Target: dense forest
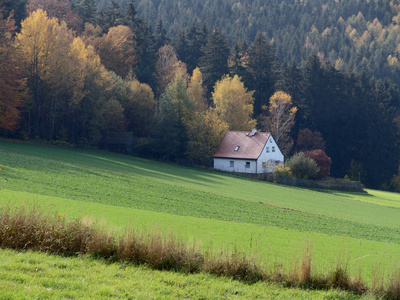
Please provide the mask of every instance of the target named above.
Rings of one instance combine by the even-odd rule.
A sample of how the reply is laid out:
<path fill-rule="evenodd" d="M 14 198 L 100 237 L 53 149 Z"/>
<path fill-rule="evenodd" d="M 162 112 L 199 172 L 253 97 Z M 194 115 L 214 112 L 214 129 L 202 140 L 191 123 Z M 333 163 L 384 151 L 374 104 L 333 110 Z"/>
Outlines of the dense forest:
<path fill-rule="evenodd" d="M 370 186 L 395 190 L 400 189 L 400 93 L 399 89 L 400 53 L 400 7 L 392 1 L 269 1 L 267 6 L 260 1 L 186 1 L 104 0 L 0 0 L 1 11 L 0 30 L 0 135 L 8 137 L 45 140 L 81 146 L 98 145 L 102 137 L 113 132 L 132 131 L 136 139 L 136 153 L 161 159 L 209 165 L 214 152 L 226 130 L 249 130 L 253 127 L 272 132 L 287 157 L 299 151 L 322 149 L 332 158 L 331 175 L 337 177 L 349 176 Z"/>

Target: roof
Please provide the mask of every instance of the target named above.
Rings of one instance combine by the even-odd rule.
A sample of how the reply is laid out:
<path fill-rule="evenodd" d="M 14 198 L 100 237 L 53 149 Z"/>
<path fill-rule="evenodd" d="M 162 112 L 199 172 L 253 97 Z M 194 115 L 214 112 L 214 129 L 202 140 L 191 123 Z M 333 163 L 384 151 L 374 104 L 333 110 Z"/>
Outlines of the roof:
<path fill-rule="evenodd" d="M 253 135 L 248 131 L 228 131 L 224 136 L 214 156 L 216 158 L 225 158 L 248 159 L 257 159 L 261 154 L 263 149 L 271 134 L 267 132 L 257 132 Z"/>

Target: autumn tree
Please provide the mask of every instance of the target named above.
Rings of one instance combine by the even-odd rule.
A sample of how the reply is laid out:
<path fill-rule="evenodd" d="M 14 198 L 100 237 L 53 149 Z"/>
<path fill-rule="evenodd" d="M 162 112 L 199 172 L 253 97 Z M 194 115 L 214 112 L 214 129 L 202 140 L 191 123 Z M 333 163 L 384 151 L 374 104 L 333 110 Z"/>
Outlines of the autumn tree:
<path fill-rule="evenodd" d="M 17 45 L 21 46 L 23 61 L 26 67 L 29 89 L 31 94 L 32 102 L 30 109 L 27 113 L 30 121 L 27 130 L 30 136 L 36 136 L 46 139 L 53 139 L 58 137 L 60 132 L 67 132 L 68 139 L 79 139 L 83 131 L 88 132 L 87 123 L 89 114 L 92 124 L 90 128 L 101 125 L 101 111 L 105 101 L 112 97 L 104 98 L 104 93 L 109 87 L 100 88 L 107 80 L 108 76 L 97 55 L 91 47 L 87 47 L 80 38 L 74 36 L 64 23 L 59 23 L 57 19 L 48 17 L 45 11 L 39 9 L 32 13 L 22 24 L 21 32 L 17 36 Z M 99 113 L 94 117 L 95 112 Z"/>
<path fill-rule="evenodd" d="M 65 21 L 69 27 L 76 31 L 80 32 L 83 28 L 83 22 L 80 16 L 74 12 L 71 7 L 71 1 L 67 0 L 29 0 L 27 6 L 27 10 L 28 14 L 33 12 L 37 10 L 37 9 L 41 9 L 47 12 L 48 17 L 55 18 L 61 21 Z"/>
<path fill-rule="evenodd" d="M 187 140 L 187 131 L 188 125 L 192 122 L 195 112 L 195 104 L 191 100 L 187 91 L 187 84 L 185 79 L 177 75 L 176 77 L 168 86 L 160 98 L 158 107 L 155 116 L 155 124 L 151 140 L 153 147 L 154 154 L 172 160 L 182 158 L 186 152 Z"/>
<path fill-rule="evenodd" d="M 3 19 L 0 10 L 0 133 L 6 133 L 13 132 L 18 126 L 20 119 L 20 109 L 23 105 L 25 97 L 25 83 L 23 76 L 21 62 L 21 53 L 19 48 L 14 46 L 13 36 L 14 38 L 15 23 L 11 15 L 7 19 Z"/>
<path fill-rule="evenodd" d="M 215 111 L 219 117 L 229 125 L 229 130 L 249 130 L 256 127 L 256 120 L 252 119 L 254 98 L 253 97 L 253 92 L 249 92 L 241 80 L 239 76 L 235 75 L 234 77 L 226 76 L 216 83 L 212 94 L 212 98 L 215 106 Z"/>
<path fill-rule="evenodd" d="M 188 142 L 186 155 L 190 159 L 196 162 L 196 163 L 208 166 L 212 166 L 212 158 L 220 143 L 224 135 L 228 129 L 228 125 L 218 117 L 218 115 L 212 110 L 210 109 L 204 112 L 198 112 L 193 119 L 193 121 L 188 124 Z"/>
<path fill-rule="evenodd" d="M 207 107 L 207 102 L 205 96 L 205 91 L 203 85 L 203 81 L 202 74 L 199 68 L 198 67 L 193 70 L 193 74 L 190 78 L 188 86 L 188 91 L 190 98 L 194 101 L 196 105 L 196 109 L 198 112 L 202 112 L 206 111 Z"/>
<path fill-rule="evenodd" d="M 325 142 L 323 138 L 321 133 L 318 131 L 312 131 L 307 128 L 303 129 L 300 129 L 297 135 L 296 148 L 297 152 L 314 150 L 319 149 L 323 151 L 327 150 L 326 149 Z"/>
<path fill-rule="evenodd" d="M 94 40 L 94 46 L 101 59 L 103 65 L 108 69 L 123 77 L 127 75 L 130 70 L 134 69 L 136 61 L 136 45 L 135 36 L 131 29 L 127 26 L 119 25 L 119 26 L 110 28 L 107 34 L 106 34 L 101 37 Z"/>
<path fill-rule="evenodd" d="M 127 125 L 127 130 L 133 132 L 136 137 L 147 137 L 150 131 L 152 124 L 153 118 L 157 104 L 152 90 L 148 84 L 142 83 L 135 79 L 127 81 L 128 87 L 128 92 L 126 98 L 120 102 L 124 108 L 124 114 L 126 119 Z"/>
<path fill-rule="evenodd" d="M 316 163 L 319 169 L 319 171 L 315 174 L 315 178 L 322 179 L 328 176 L 330 172 L 330 167 L 332 162 L 330 157 L 328 157 L 324 151 L 320 149 L 309 151 L 305 151 L 303 156 L 313 159 Z"/>
<path fill-rule="evenodd" d="M 157 93 L 159 96 L 163 92 L 169 83 L 173 81 L 176 76 L 179 76 L 184 78 L 188 76 L 187 75 L 186 64 L 178 60 L 175 51 L 171 45 L 165 45 L 160 48 L 158 52 L 158 58 L 156 66 Z"/>
<path fill-rule="evenodd" d="M 288 135 L 295 121 L 295 116 L 298 108 L 292 106 L 292 100 L 290 95 L 282 91 L 278 91 L 273 94 L 270 99 L 268 108 L 264 105 L 264 110 L 268 110 L 268 115 L 263 125 L 266 130 L 271 132 L 283 153 L 286 155 L 288 155 L 293 144 L 293 139 Z"/>

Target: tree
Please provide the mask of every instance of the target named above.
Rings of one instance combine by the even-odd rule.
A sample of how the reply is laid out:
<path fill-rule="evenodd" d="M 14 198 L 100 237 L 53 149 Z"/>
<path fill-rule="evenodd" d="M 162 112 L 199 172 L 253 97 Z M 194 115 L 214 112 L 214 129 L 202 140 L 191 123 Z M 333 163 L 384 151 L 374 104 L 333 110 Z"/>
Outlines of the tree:
<path fill-rule="evenodd" d="M 199 64 L 200 59 L 202 55 L 202 48 L 203 46 L 201 38 L 202 38 L 201 34 L 198 28 L 194 22 L 188 31 L 186 41 L 187 41 L 186 50 L 186 60 L 182 60 L 187 63 L 189 73 L 193 72 L 193 71 Z M 185 36 L 181 34 L 180 38 L 182 43 L 181 47 L 184 47 L 185 40 L 182 40 Z M 182 53 L 184 48 L 181 48 L 179 55 L 183 57 Z"/>
<path fill-rule="evenodd" d="M 256 120 L 252 119 L 254 98 L 253 97 L 253 92 L 248 92 L 241 79 L 241 78 L 236 75 L 232 78 L 227 75 L 215 84 L 214 91 L 212 94 L 212 98 L 215 106 L 214 110 L 219 117 L 229 125 L 229 130 L 249 130 L 256 127 Z"/>
<path fill-rule="evenodd" d="M 15 131 L 19 124 L 21 111 L 20 110 L 24 103 L 25 97 L 25 90 L 26 86 L 21 64 L 21 53 L 19 48 L 14 46 L 14 40 L 15 24 L 11 14 L 7 19 L 3 19 L 0 11 L 0 133 L 9 133 Z"/>
<path fill-rule="evenodd" d="M 327 150 L 326 149 L 325 142 L 323 138 L 321 133 L 318 131 L 312 131 L 306 128 L 304 129 L 300 129 L 297 136 L 296 146 L 296 150 L 297 152 L 314 150 L 319 149 L 323 151 Z"/>
<path fill-rule="evenodd" d="M 191 99 L 196 105 L 196 110 L 199 112 L 205 112 L 207 108 L 207 104 L 205 96 L 205 91 L 203 85 L 202 73 L 201 72 L 199 68 L 195 68 L 191 77 L 189 81 L 188 88 L 188 92 Z"/>
<path fill-rule="evenodd" d="M 293 144 L 293 141 L 289 135 L 290 130 L 294 124 L 297 108 L 292 106 L 292 101 L 291 96 L 282 91 L 278 91 L 273 94 L 270 99 L 268 109 L 269 114 L 264 123 L 266 130 L 271 132 L 283 153 L 288 155 Z M 265 105 L 263 109 L 266 109 Z"/>
<path fill-rule="evenodd" d="M 108 77 L 104 69 L 100 64 L 100 60 L 91 47 L 86 47 L 80 38 L 74 38 L 72 32 L 68 30 L 65 23 L 59 24 L 57 19 L 48 17 L 44 11 L 39 9 L 31 14 L 27 19 L 22 22 L 21 31 L 17 36 L 16 43 L 21 47 L 23 62 L 26 67 L 28 87 L 30 91 L 32 100 L 29 111 L 27 111 L 29 123 L 26 129 L 29 135 L 47 139 L 53 139 L 59 136 L 58 132 L 67 132 L 69 139 L 79 139 L 79 135 L 75 135 L 84 118 L 80 116 L 83 102 L 87 103 L 87 99 L 91 99 L 92 107 L 86 107 L 84 111 L 90 110 L 89 116 L 102 107 L 99 103 L 104 90 L 98 88 L 102 81 L 106 81 Z"/>
<path fill-rule="evenodd" d="M 84 24 L 86 23 L 90 23 L 94 25 L 97 25 L 97 9 L 95 0 L 81 0 L 77 5 L 78 7 L 78 11 L 82 19 Z"/>
<path fill-rule="evenodd" d="M 229 73 L 228 63 L 229 51 L 228 45 L 226 40 L 222 33 L 216 28 L 215 28 L 209 37 L 207 43 L 203 49 L 203 55 L 200 60 L 200 69 L 203 75 L 205 85 L 209 93 L 217 81 L 221 79 L 223 75 L 225 75 Z"/>
<path fill-rule="evenodd" d="M 214 111 L 208 110 L 201 113 L 197 113 L 193 121 L 188 124 L 188 143 L 186 155 L 192 160 L 200 164 L 210 166 L 212 165 L 212 158 L 220 143 L 224 135 L 228 129 L 228 125 L 217 116 Z"/>
<path fill-rule="evenodd" d="M 137 58 L 136 51 L 136 42 L 134 33 L 126 26 L 121 25 L 119 26 L 110 28 L 107 34 L 105 34 L 101 37 L 94 39 L 94 46 L 101 59 L 102 63 L 108 70 L 112 70 L 121 77 L 125 77 L 129 72 L 135 68 Z"/>
<path fill-rule="evenodd" d="M 262 108 L 266 103 L 267 100 L 272 96 L 277 78 L 277 73 L 276 58 L 273 50 L 265 38 L 263 34 L 259 33 L 248 51 L 247 68 L 248 77 L 246 77 L 246 86 L 250 89 L 255 91 L 254 95 L 255 99 L 254 108 L 254 115 L 257 116 L 262 112 Z"/>
<path fill-rule="evenodd" d="M 171 160 L 183 158 L 186 152 L 187 142 L 187 127 L 193 120 L 195 112 L 195 104 L 191 100 L 187 91 L 187 87 L 186 80 L 180 76 L 176 76 L 174 80 L 170 83 L 165 91 L 160 98 L 158 108 L 155 115 L 155 124 L 151 139 L 151 144 L 155 155 Z"/>
<path fill-rule="evenodd" d="M 118 100 L 114 99 L 109 99 L 105 104 L 103 108 L 103 117 L 106 130 L 110 132 L 121 132 L 125 131 L 126 125 L 125 119 L 124 116 L 124 110 L 122 106 Z"/>
<path fill-rule="evenodd" d="M 170 41 L 167 31 L 163 25 L 163 23 L 161 19 L 160 19 L 157 24 L 155 32 L 155 49 L 157 50 L 161 48 L 162 46 L 167 45 Z"/>
<path fill-rule="evenodd" d="M 172 46 L 166 45 L 160 48 L 158 52 L 158 58 L 156 66 L 157 93 L 159 95 L 164 91 L 167 86 L 177 75 L 184 78 L 187 77 L 186 65 L 182 62 L 178 60 L 175 52 Z"/>
<path fill-rule="evenodd" d="M 332 162 L 330 157 L 328 157 L 324 151 L 320 149 L 315 149 L 317 150 L 308 151 L 304 152 L 304 156 L 312 159 L 316 162 L 319 169 L 319 170 L 315 176 L 316 178 L 321 179 L 322 179 L 329 175 L 331 163 Z"/>
<path fill-rule="evenodd" d="M 27 10 L 28 14 L 40 9 L 45 10 L 49 18 L 56 18 L 61 21 L 65 21 L 69 27 L 73 29 L 74 31 L 81 32 L 83 28 L 83 22 L 79 15 L 72 11 L 71 2 L 68 0 L 29 0 L 27 6 Z"/>
<path fill-rule="evenodd" d="M 288 160 L 286 164 L 290 169 L 294 177 L 304 179 L 312 179 L 318 173 L 319 169 L 316 162 L 312 158 L 306 157 L 304 153 L 303 152 L 299 152 L 294 155 Z"/>
<path fill-rule="evenodd" d="M 121 101 L 124 108 L 124 112 L 125 118 L 127 122 L 127 130 L 133 132 L 136 137 L 147 137 L 150 132 L 155 111 L 156 107 L 156 101 L 152 90 L 148 84 L 142 83 L 135 79 L 127 82 L 129 87 L 126 99 Z"/>

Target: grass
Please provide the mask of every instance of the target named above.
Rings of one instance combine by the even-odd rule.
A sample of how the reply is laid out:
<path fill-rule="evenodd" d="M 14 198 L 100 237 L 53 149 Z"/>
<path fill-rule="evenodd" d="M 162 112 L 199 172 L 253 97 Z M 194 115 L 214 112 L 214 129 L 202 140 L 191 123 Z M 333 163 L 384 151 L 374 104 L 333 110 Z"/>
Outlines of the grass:
<path fill-rule="evenodd" d="M 0 202 L 27 200 L 46 201 L 49 209 L 56 208 L 62 212 L 81 214 L 86 211 L 88 216 L 108 222 L 116 232 L 133 221 L 140 226 L 155 227 L 161 230 L 178 232 L 188 241 L 195 240 L 206 248 L 218 249 L 222 247 L 243 249 L 248 253 L 256 253 L 267 264 L 273 265 L 279 262 L 286 271 L 295 260 L 301 261 L 301 253 L 305 243 L 312 243 L 313 265 L 319 270 L 329 269 L 342 256 L 351 274 L 357 274 L 361 268 L 364 277 L 370 282 L 374 281 L 374 274 L 391 273 L 396 263 L 399 252 L 400 237 L 399 233 L 400 223 L 399 212 L 400 198 L 398 194 L 370 191 L 366 194 L 318 191 L 282 186 L 241 178 L 236 176 L 183 167 L 98 151 L 87 151 L 0 142 L 0 184 Z"/>
<path fill-rule="evenodd" d="M 294 264 L 302 259 L 301 252 L 306 243 L 312 244 L 312 253 L 314 266 L 319 270 L 331 269 L 339 258 L 348 261 L 349 272 L 355 277 L 362 268 L 364 280 L 370 281 L 378 266 L 390 273 L 393 271 L 393 262 L 397 261 L 400 250 L 398 245 L 344 237 L 337 237 L 324 234 L 284 229 L 270 226 L 261 226 L 254 224 L 239 223 L 168 214 L 89 202 L 37 195 L 25 192 L 18 192 L 2 189 L 0 193 L 0 199 L 9 199 L 1 202 L 23 205 L 28 201 L 39 205 L 47 212 L 61 211 L 71 218 L 90 218 L 97 221 L 100 226 L 106 226 L 113 232 L 117 234 L 122 233 L 127 224 L 134 224 L 138 230 L 153 230 L 167 235 L 173 232 L 178 232 L 181 238 L 190 244 L 195 243 L 201 245 L 204 250 L 211 249 L 215 250 L 236 248 L 249 254 L 254 254 L 261 258 L 263 263 L 270 268 L 274 267 L 276 261 L 281 262 L 283 271 L 288 272 Z"/>
<path fill-rule="evenodd" d="M 176 298 L 203 299 L 308 299 L 373 299 L 372 295 L 360 297 L 347 292 L 337 290 L 321 291 L 307 291 L 295 288 L 288 289 L 278 285 L 262 282 L 250 285 L 227 278 L 213 276 L 206 274 L 197 274 L 191 275 L 172 272 L 158 271 L 151 270 L 144 266 L 137 267 L 120 263 L 114 263 L 110 264 L 100 260 L 95 260 L 88 256 L 81 256 L 77 258 L 67 258 L 33 252 L 20 252 L 8 250 L 0 250 L 0 294 L 2 299 L 31 299 L 35 298 L 46 299 L 103 299 L 107 298 L 124 299 L 171 299 Z"/>
<path fill-rule="evenodd" d="M 365 294 L 368 290 L 361 279 L 355 280 L 351 279 L 346 269 L 340 264 L 327 275 L 317 274 L 311 269 L 311 253 L 307 251 L 303 260 L 300 275 L 295 267 L 292 273 L 284 273 L 277 265 L 271 272 L 262 267 L 257 260 L 237 251 L 216 253 L 208 251 L 202 254 L 196 246 L 190 246 L 173 236 L 163 236 L 156 232 L 140 232 L 131 229 L 125 230 L 124 234 L 115 237 L 82 219 L 75 219 L 69 222 L 63 216 L 44 213 L 38 206 L 28 207 L 3 207 L 0 212 L 0 244 L 2 248 L 27 249 L 65 256 L 73 256 L 85 254 L 89 254 L 93 257 L 104 259 L 108 262 L 119 262 L 125 264 L 145 265 L 155 270 L 172 270 L 184 273 L 206 273 L 238 280 L 249 283 L 268 282 L 282 283 L 291 287 L 301 286 L 314 289 L 328 289 L 332 288 L 350 291 L 360 294 Z M 394 277 L 387 291 L 383 285 L 378 292 L 383 296 L 389 295 L 398 298 L 398 277 Z"/>

